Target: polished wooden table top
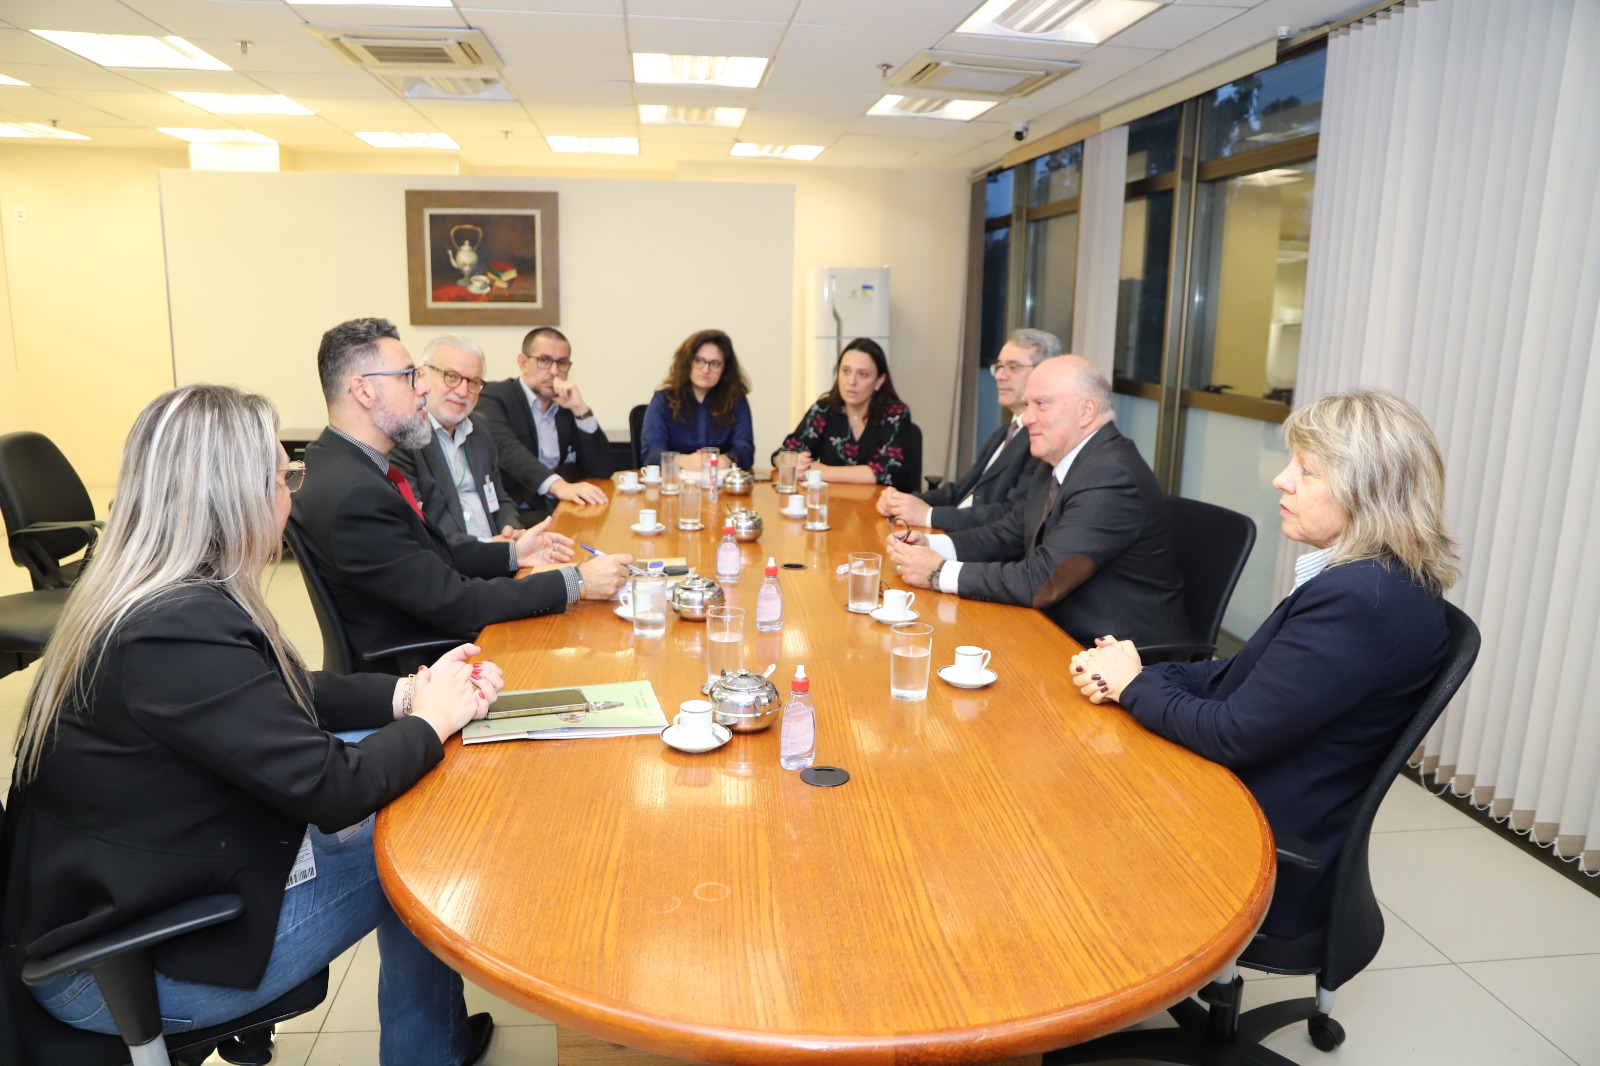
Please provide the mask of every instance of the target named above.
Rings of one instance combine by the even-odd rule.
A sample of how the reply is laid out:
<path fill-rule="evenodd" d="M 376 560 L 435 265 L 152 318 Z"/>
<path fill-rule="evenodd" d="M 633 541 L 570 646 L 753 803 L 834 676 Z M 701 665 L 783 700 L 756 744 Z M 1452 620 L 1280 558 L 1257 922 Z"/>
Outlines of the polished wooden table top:
<path fill-rule="evenodd" d="M 832 486 L 832 530 L 814 534 L 776 512 L 780 498 L 764 483 L 747 499 L 766 519 L 761 541 L 743 546 L 744 572 L 729 600 L 747 608 L 746 666 L 775 663 L 782 693 L 796 663 L 806 664 L 817 710 L 817 761 L 850 771 L 844 787 L 814 788 L 778 766 L 779 728 L 740 736 L 711 754 L 684 755 L 651 736 L 462 746 L 452 740 L 444 763 L 380 817 L 378 863 L 394 906 L 423 941 L 480 985 L 549 1019 L 633 1047 L 718 1062 L 982 1062 L 1079 1042 L 1156 1012 L 1205 983 L 1240 951 L 1265 913 L 1275 872 L 1272 838 L 1252 798 L 1230 773 L 1143 730 L 1118 708 L 1091 706 L 1064 677 L 1075 644 L 1037 612 L 920 592 L 914 608 L 934 624 L 935 669 L 962 643 L 993 648 L 997 682 L 981 690 L 960 691 L 933 677 L 925 703 L 889 698 L 887 627 L 845 611 L 845 579 L 834 573 L 849 551 L 880 545 L 888 526 L 870 510 L 873 489 Z M 705 626 L 670 617 L 665 638 L 638 639 L 607 603 L 581 603 L 563 614 L 491 627 L 480 640 L 514 688 L 649 679 L 669 717 L 702 683 Z M 556 528 L 605 550 L 683 556 L 708 573 L 720 530 L 677 534 L 676 501 L 651 491 L 561 513 Z M 787 612 L 781 633 L 756 634 L 752 606 L 766 556 L 806 564 L 806 571 L 780 570 Z M 667 533 L 643 538 L 627 530 L 641 507 L 656 507 Z"/>

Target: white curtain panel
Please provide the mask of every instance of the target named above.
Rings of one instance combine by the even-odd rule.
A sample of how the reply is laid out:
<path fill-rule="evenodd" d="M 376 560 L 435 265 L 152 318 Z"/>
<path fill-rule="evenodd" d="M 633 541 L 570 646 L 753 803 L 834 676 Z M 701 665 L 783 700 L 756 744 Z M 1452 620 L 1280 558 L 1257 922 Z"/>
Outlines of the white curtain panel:
<path fill-rule="evenodd" d="M 1109 379 L 1113 373 L 1127 160 L 1128 126 L 1122 125 L 1093 135 L 1084 141 L 1077 263 L 1072 336 L 1061 340 L 1069 345 L 1067 351 L 1081 355 L 1093 362 Z"/>
<path fill-rule="evenodd" d="M 1338 32 L 1329 43 L 1298 394 L 1304 398 L 1359 385 L 1387 386 L 1416 403 L 1438 432 L 1449 472 L 1449 520 L 1462 545 L 1465 574 L 1449 597 L 1478 621 L 1485 643 L 1473 675 L 1425 745 L 1423 767 L 1589 870 L 1600 870 L 1600 531 L 1600 2 L 1593 0 L 1412 0 Z"/>

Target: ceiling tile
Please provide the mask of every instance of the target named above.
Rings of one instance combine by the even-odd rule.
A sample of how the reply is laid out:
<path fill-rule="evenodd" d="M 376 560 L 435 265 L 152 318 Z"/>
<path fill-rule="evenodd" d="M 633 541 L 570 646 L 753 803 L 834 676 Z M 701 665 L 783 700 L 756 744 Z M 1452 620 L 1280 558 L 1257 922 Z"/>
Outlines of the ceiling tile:
<path fill-rule="evenodd" d="M 983 0 L 856 0 L 802 0 L 793 20 L 796 24 L 909 29 L 950 32 L 970 15 Z"/>
<path fill-rule="evenodd" d="M 735 129 L 706 126 L 681 126 L 640 124 L 641 145 L 704 143 L 720 145 L 725 154 L 741 132 Z"/>
<path fill-rule="evenodd" d="M 888 63 L 897 68 L 926 48 L 932 47 L 942 35 L 935 31 L 807 25 L 792 25 L 785 37 L 778 54 L 780 59 L 822 62 L 849 62 Z"/>
<path fill-rule="evenodd" d="M 640 84 L 633 87 L 634 102 L 641 104 L 654 104 L 677 105 L 692 107 L 750 107 L 757 97 L 759 90 L 713 86 Z"/>
<path fill-rule="evenodd" d="M 1241 9 L 1232 7 L 1202 6 L 1165 6 L 1110 39 L 1110 43 L 1120 47 L 1151 48 L 1165 50 L 1179 46 L 1238 16 Z"/>
<path fill-rule="evenodd" d="M 565 125 L 578 124 L 634 124 L 638 122 L 638 113 L 632 106 L 620 107 L 552 106 L 529 106 L 527 113 L 543 127 L 553 123 Z"/>
<path fill-rule="evenodd" d="M 1092 46 L 1050 41 L 1036 41 L 971 34 L 953 33 L 942 38 L 937 46 L 942 50 L 981 55 L 1007 56 L 1030 59 L 1076 60 L 1092 50 Z"/>
<path fill-rule="evenodd" d="M 459 29 L 467 25 L 455 8 L 376 7 L 342 5 L 322 6 L 318 5 L 295 9 L 301 18 L 315 26 L 392 27 L 414 29 Z"/>
<path fill-rule="evenodd" d="M 855 119 L 847 117 L 833 117 L 755 113 L 748 114 L 739 134 L 742 139 L 760 143 L 782 143 L 827 144 L 848 131 Z"/>
<path fill-rule="evenodd" d="M 168 95 L 149 91 L 109 92 L 81 90 L 59 90 L 60 95 L 130 121 L 144 122 L 152 126 L 203 126 L 219 117 Z"/>
<path fill-rule="evenodd" d="M 784 37 L 785 24 L 701 19 L 635 17 L 628 19 L 628 47 L 634 52 L 673 53 L 696 55 L 746 56 L 771 57 Z"/>
<path fill-rule="evenodd" d="M 623 19 L 619 16 L 554 13 L 494 12 L 472 11 L 472 26 L 486 34 L 496 50 L 521 48 L 542 51 L 609 52 L 621 54 L 627 50 Z"/>
<path fill-rule="evenodd" d="M 627 9 L 632 16 L 655 16 L 779 22 L 788 22 L 797 7 L 797 0 L 628 0 Z"/>
<path fill-rule="evenodd" d="M 851 125 L 849 132 L 853 135 L 866 135 L 925 140 L 941 140 L 951 135 L 964 124 L 948 120 L 867 115 L 857 120 Z"/>
<path fill-rule="evenodd" d="M 42 90 L 16 89 L 17 96 L 10 92 L 0 95 L 0 109 L 11 115 L 20 116 L 19 121 L 40 122 L 48 125 L 54 119 L 62 126 L 75 131 L 76 125 L 93 124 L 122 125 L 129 121 L 110 114 L 87 103 Z"/>
<path fill-rule="evenodd" d="M 262 71 L 347 71 L 353 69 L 319 41 L 302 32 L 299 37 L 289 40 L 252 40 L 248 52 L 241 55 L 236 39 L 209 37 L 194 39 L 194 43 L 241 72 L 250 73 Z"/>
<path fill-rule="evenodd" d="M 892 151 L 909 156 L 924 147 L 922 139 L 891 136 L 865 132 L 850 132 L 840 137 L 835 143 L 836 148 L 851 150 Z"/>
<path fill-rule="evenodd" d="M 631 84 L 632 74 L 631 60 L 624 51 L 594 52 L 564 50 L 502 49 L 497 42 L 495 46 L 505 63 L 505 75 L 512 83 L 529 80 L 617 81 Z"/>
<path fill-rule="evenodd" d="M 100 69 L 95 65 L 23 29 L 11 28 L 0 28 L 0 64 L 12 62 L 47 65 L 79 65 Z"/>
<path fill-rule="evenodd" d="M 393 99 L 398 95 L 377 77 L 364 71 L 349 68 L 336 72 L 264 72 L 253 75 L 255 80 L 270 87 L 273 92 L 281 93 L 303 103 L 302 97 L 384 100 Z"/>
<path fill-rule="evenodd" d="M 524 122 L 528 120 L 528 114 L 519 103 L 510 102 L 414 100 L 410 102 L 417 112 L 437 122 L 444 122 L 458 119 L 483 123 L 501 123 L 494 128 L 502 128 L 505 123 Z"/>
<path fill-rule="evenodd" d="M 1249 8 L 1261 4 L 1264 0 L 1171 0 L 1172 3 L 1183 5 L 1192 4 L 1199 5 L 1226 6 L 1236 8 Z"/>
<path fill-rule="evenodd" d="M 249 76 L 235 72 L 143 69 L 119 70 L 131 83 L 163 93 L 174 91 L 237 93 L 262 93 L 268 90 L 265 85 Z"/>
<path fill-rule="evenodd" d="M 607 123 L 553 119 L 549 122 L 537 121 L 541 132 L 546 135 L 592 137 L 636 137 L 640 134 L 638 122 L 626 123 Z"/>
<path fill-rule="evenodd" d="M 761 91 L 783 90 L 875 93 L 875 98 L 889 88 L 882 72 L 876 64 L 870 61 L 860 62 L 807 61 L 787 59 L 780 56 L 769 68 Z"/>
<path fill-rule="evenodd" d="M 529 107 L 544 103 L 606 106 L 610 105 L 627 106 L 634 102 L 633 86 L 628 81 L 565 81 L 522 79 L 508 79 L 508 84 L 519 100 Z"/>
<path fill-rule="evenodd" d="M 473 12 L 480 10 L 549 13 L 570 13 L 620 15 L 624 13 L 624 0 L 456 0 L 456 4 L 470 23 Z"/>
<path fill-rule="evenodd" d="M 63 88 L 96 89 L 108 91 L 126 91 L 139 87 L 120 74 L 88 63 L 65 65 L 49 65 L 0 62 L 0 72 L 39 88 Z"/>
<path fill-rule="evenodd" d="M 72 0 L 71 4 L 56 0 L 6 0 L 1 11 L 6 22 L 26 30 L 41 29 L 122 34 L 163 35 L 163 28 L 116 0 Z"/>
<path fill-rule="evenodd" d="M 182 36 L 197 43 L 199 38 L 248 39 L 259 45 L 271 41 L 305 40 L 304 19 L 286 4 L 274 2 L 224 2 L 220 0 L 122 0 L 123 4 L 161 26 L 166 33 Z"/>
<path fill-rule="evenodd" d="M 862 115 L 881 97 L 882 92 L 851 93 L 772 89 L 762 89 L 756 100 L 756 106 L 764 111 L 795 112 L 814 112 L 832 115 Z"/>
<path fill-rule="evenodd" d="M 306 97 L 299 100 L 319 116 L 347 130 L 395 130 L 405 123 L 427 123 L 426 119 L 407 103 L 394 98 L 391 102 L 379 101 Z"/>

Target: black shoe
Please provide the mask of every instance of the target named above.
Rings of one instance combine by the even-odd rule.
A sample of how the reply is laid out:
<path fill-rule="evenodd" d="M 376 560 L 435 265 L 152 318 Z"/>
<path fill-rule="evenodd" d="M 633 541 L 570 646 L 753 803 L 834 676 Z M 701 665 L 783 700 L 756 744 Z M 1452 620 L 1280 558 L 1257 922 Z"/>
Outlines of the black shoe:
<path fill-rule="evenodd" d="M 468 1020 L 469 1038 L 469 1046 L 466 1057 L 461 1066 L 476 1066 L 484 1057 L 490 1043 L 494 1029 L 493 1017 L 487 1012 L 472 1015 Z"/>

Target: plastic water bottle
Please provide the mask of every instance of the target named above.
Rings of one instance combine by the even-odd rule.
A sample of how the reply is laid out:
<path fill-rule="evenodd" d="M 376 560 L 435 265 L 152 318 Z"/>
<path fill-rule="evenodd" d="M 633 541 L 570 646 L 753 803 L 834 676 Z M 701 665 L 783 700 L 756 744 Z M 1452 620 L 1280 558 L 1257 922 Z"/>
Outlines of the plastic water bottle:
<path fill-rule="evenodd" d="M 736 579 L 739 575 L 742 562 L 738 543 L 735 538 L 732 523 L 725 525 L 722 539 L 717 549 L 715 559 L 716 573 L 719 578 Z"/>
<path fill-rule="evenodd" d="M 815 755 L 815 712 L 809 692 L 809 681 L 803 664 L 797 666 L 791 685 L 791 692 L 782 714 L 780 748 L 780 764 L 784 769 L 795 770 L 803 769 L 813 764 Z"/>
<path fill-rule="evenodd" d="M 766 564 L 764 580 L 757 593 L 755 613 L 757 631 L 767 632 L 780 630 L 783 622 L 783 601 L 781 588 L 778 583 L 775 557 L 769 557 Z"/>

